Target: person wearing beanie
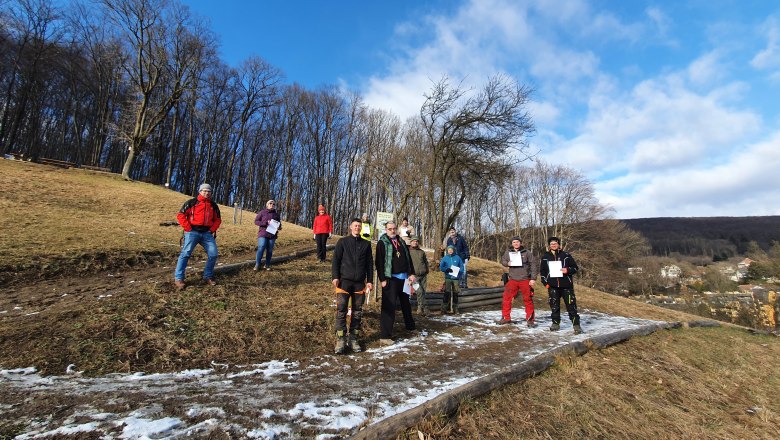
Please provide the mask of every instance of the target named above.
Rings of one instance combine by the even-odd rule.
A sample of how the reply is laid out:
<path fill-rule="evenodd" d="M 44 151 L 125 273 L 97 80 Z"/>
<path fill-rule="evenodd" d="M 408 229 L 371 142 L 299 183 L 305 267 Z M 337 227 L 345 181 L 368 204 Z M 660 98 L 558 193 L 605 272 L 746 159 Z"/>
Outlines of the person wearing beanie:
<path fill-rule="evenodd" d="M 333 225 L 331 217 L 327 213 L 324 205 L 320 204 L 318 207 L 318 213 L 314 218 L 312 230 L 317 247 L 317 257 L 320 263 L 325 262 L 326 259 L 327 241 L 331 236 L 333 229 Z"/>
<path fill-rule="evenodd" d="M 573 275 L 577 273 L 578 269 L 577 263 L 571 255 L 561 249 L 560 240 L 556 237 L 548 237 L 548 250 L 542 258 L 540 266 L 541 281 L 548 290 L 549 302 L 552 313 L 552 320 L 551 331 L 558 331 L 560 327 L 560 300 L 563 299 L 573 326 L 574 334 L 582 333 L 579 316 L 577 310 L 576 298 L 573 287 Z"/>
<path fill-rule="evenodd" d="M 517 296 L 518 291 L 522 293 L 525 309 L 526 324 L 530 328 L 536 327 L 533 298 L 533 287 L 538 274 L 538 267 L 537 260 L 530 251 L 524 248 L 520 237 L 512 237 L 511 242 L 511 248 L 505 252 L 501 258 L 501 264 L 508 269 L 508 281 L 504 288 L 502 307 L 502 318 L 496 323 L 501 324 L 511 324 L 511 310 L 513 299 Z"/>
<path fill-rule="evenodd" d="M 369 217 L 367 213 L 362 213 L 361 220 L 361 226 L 360 237 L 365 240 L 371 242 L 373 234 L 373 229 L 370 222 Z"/>
<path fill-rule="evenodd" d="M 467 283 L 467 267 L 470 256 L 469 247 L 464 237 L 460 234 L 458 234 L 455 227 L 450 227 L 449 234 L 444 241 L 443 246 L 445 248 L 451 245 L 455 247 L 455 252 L 463 262 L 464 268 L 459 284 L 461 288 L 468 288 Z"/>
<path fill-rule="evenodd" d="M 441 307 L 441 311 L 443 314 L 448 312 L 457 314 L 459 313 L 458 304 L 458 298 L 460 291 L 459 281 L 464 274 L 465 268 L 464 262 L 456 252 L 456 247 L 453 245 L 448 245 L 446 249 L 445 254 L 441 259 L 439 264 L 439 268 L 444 274 L 445 279 L 444 286 L 444 294 Z"/>
<path fill-rule="evenodd" d="M 179 290 L 185 288 L 185 271 L 190 257 L 195 247 L 199 244 L 206 250 L 207 260 L 203 274 L 204 281 L 209 285 L 215 285 L 214 270 L 218 256 L 218 250 L 215 238 L 221 223 L 221 216 L 218 206 L 212 199 L 212 186 L 204 182 L 199 188 L 198 196 L 185 202 L 177 215 L 177 220 L 184 230 L 183 243 L 176 267 L 175 272 L 174 286 Z"/>
<path fill-rule="evenodd" d="M 254 267 L 255 271 L 260 270 L 264 252 L 265 254 L 265 267 L 266 271 L 271 271 L 270 266 L 274 245 L 282 226 L 279 213 L 276 209 L 276 201 L 272 199 L 267 201 L 264 209 L 258 212 L 255 219 L 255 224 L 259 227 L 258 232 L 258 248 L 256 256 L 256 263 Z"/>
<path fill-rule="evenodd" d="M 429 315 L 429 309 L 426 302 L 427 275 L 429 271 L 429 263 L 427 257 L 426 252 L 419 247 L 419 237 L 411 235 L 409 251 L 412 264 L 416 271 L 417 283 L 418 287 L 415 289 L 417 305 L 417 313 L 423 316 Z"/>

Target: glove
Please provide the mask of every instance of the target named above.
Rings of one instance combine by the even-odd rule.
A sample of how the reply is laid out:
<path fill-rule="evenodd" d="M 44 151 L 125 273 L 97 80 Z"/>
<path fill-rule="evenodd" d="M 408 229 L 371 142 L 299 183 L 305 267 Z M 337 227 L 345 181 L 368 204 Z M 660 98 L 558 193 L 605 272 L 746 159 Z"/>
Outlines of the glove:
<path fill-rule="evenodd" d="M 212 231 L 211 233 L 214 239 L 215 238 L 217 237 L 217 233 L 216 231 Z"/>
<path fill-rule="evenodd" d="M 363 237 L 369 237 L 370 234 L 366 233 L 362 234 Z"/>
<path fill-rule="evenodd" d="M 448 268 L 446 271 L 446 273 L 452 273 L 452 268 Z"/>

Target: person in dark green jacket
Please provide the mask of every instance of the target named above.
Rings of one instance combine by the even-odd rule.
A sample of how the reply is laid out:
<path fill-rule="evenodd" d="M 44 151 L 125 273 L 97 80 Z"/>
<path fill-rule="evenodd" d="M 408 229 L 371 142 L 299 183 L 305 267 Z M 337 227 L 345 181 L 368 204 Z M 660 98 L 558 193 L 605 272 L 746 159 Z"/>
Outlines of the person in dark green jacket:
<path fill-rule="evenodd" d="M 427 275 L 429 271 L 429 265 L 426 252 L 419 247 L 419 237 L 415 236 L 410 236 L 410 249 L 409 249 L 411 260 L 416 272 L 417 282 L 415 290 L 417 302 L 417 313 L 423 316 L 429 314 L 429 310 L 426 301 Z"/>

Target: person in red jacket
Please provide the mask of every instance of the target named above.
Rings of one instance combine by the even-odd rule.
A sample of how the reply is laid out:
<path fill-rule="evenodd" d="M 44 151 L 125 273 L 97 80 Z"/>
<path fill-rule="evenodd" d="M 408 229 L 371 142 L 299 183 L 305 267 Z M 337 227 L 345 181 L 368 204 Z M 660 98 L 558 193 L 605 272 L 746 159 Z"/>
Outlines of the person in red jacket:
<path fill-rule="evenodd" d="M 317 257 L 320 262 L 325 262 L 326 258 L 326 244 L 332 233 L 333 229 L 333 225 L 331 217 L 326 212 L 324 205 L 320 204 L 318 207 L 318 215 L 315 216 L 312 229 L 317 246 Z"/>
<path fill-rule="evenodd" d="M 212 186 L 204 182 L 199 188 L 198 196 L 185 202 L 177 215 L 178 222 L 184 230 L 184 240 L 175 271 L 175 287 L 182 290 L 185 286 L 185 271 L 190 257 L 196 245 L 201 244 L 207 253 L 207 262 L 203 274 L 204 281 L 210 285 L 215 285 L 214 270 L 218 255 L 218 251 L 215 239 L 221 220 L 220 212 L 217 204 L 211 200 L 212 194 Z"/>

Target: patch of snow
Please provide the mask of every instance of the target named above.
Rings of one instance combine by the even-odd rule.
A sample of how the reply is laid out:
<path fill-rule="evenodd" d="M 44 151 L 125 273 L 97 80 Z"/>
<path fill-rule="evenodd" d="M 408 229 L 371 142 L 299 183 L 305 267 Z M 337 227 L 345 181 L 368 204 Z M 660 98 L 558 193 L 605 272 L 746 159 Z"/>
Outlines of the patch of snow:
<path fill-rule="evenodd" d="M 181 420 L 171 417 L 166 417 L 159 419 L 152 419 L 129 417 L 114 423 L 117 427 L 124 425 L 120 438 L 129 438 L 133 439 L 142 438 L 152 438 L 169 432 L 182 424 Z"/>

